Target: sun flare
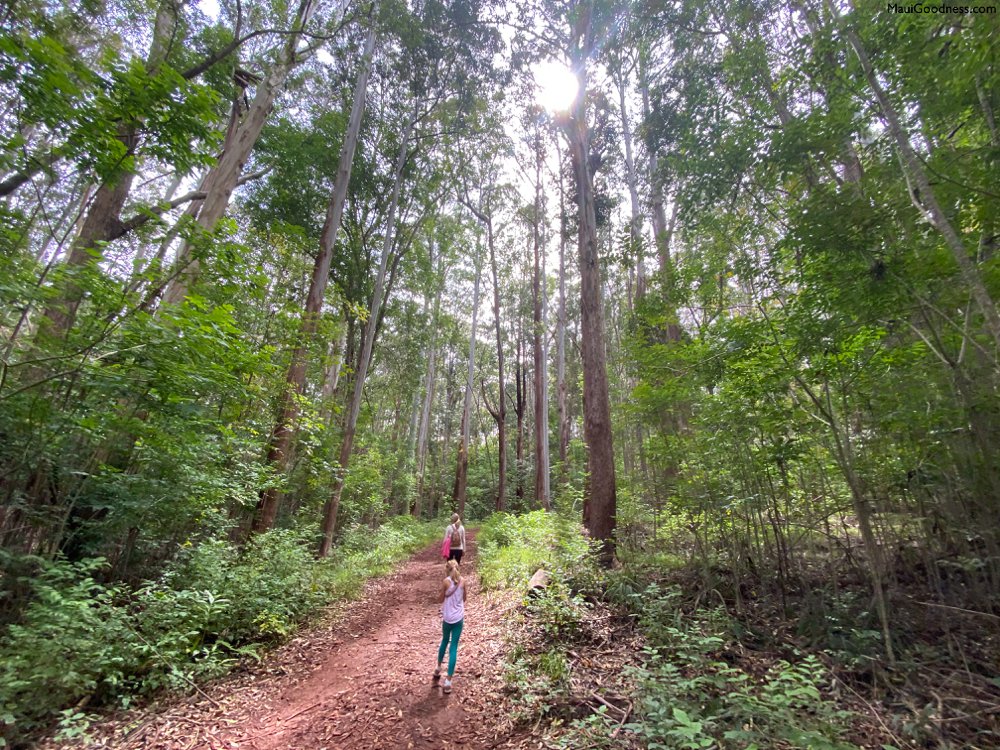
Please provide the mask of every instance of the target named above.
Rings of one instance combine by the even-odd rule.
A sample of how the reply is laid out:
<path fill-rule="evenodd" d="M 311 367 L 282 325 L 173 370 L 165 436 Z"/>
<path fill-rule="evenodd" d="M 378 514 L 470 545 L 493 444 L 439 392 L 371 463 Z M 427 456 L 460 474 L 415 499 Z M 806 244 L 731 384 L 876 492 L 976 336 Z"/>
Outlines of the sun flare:
<path fill-rule="evenodd" d="M 548 110 L 554 112 L 563 112 L 568 110 L 575 100 L 579 90 L 579 82 L 575 74 L 566 66 L 556 60 L 549 60 L 540 63 L 534 68 L 533 73 L 537 87 L 536 102 Z"/>

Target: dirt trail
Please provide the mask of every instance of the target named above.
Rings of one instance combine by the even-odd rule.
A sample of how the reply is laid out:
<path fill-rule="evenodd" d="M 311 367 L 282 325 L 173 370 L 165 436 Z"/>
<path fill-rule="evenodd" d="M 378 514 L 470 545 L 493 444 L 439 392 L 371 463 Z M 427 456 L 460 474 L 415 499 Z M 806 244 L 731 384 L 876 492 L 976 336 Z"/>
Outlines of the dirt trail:
<path fill-rule="evenodd" d="M 462 565 L 469 592 L 452 694 L 446 695 L 431 679 L 441 632 L 436 596 L 445 571 L 436 545 L 417 554 L 392 575 L 368 583 L 363 599 L 350 605 L 345 615 L 334 623 L 312 629 L 271 654 L 261 664 L 215 684 L 188 701 L 160 709 L 126 732 L 121 718 L 96 729 L 97 746 L 138 749 L 285 750 L 433 749 L 515 747 L 519 744 L 503 714 L 504 631 L 516 604 L 516 594 L 481 594 L 475 570 L 474 535 L 470 534 L 470 549 Z"/>
<path fill-rule="evenodd" d="M 365 601 L 365 616 L 356 617 L 343 643 L 326 654 L 321 666 L 301 682 L 264 705 L 259 719 L 240 733 L 239 742 L 259 750 L 332 747 L 345 748 L 403 748 L 488 747 L 477 738 L 479 706 L 472 700 L 480 691 L 482 679 L 498 680 L 499 676 L 486 666 L 496 666 L 500 644 L 486 639 L 481 625 L 484 615 L 492 615 L 479 598 L 478 578 L 472 570 L 476 556 L 471 553 L 462 566 L 470 587 L 465 630 L 461 639 L 453 692 L 447 696 L 431 679 L 441 633 L 436 596 L 444 576 L 437 545 L 412 559 L 391 583 Z"/>

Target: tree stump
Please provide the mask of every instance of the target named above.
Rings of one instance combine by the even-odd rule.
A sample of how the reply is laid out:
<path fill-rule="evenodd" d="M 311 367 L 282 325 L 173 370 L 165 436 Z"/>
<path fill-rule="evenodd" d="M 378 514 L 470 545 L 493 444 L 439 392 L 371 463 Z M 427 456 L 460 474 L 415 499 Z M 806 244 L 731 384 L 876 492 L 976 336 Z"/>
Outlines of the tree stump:
<path fill-rule="evenodd" d="M 545 569 L 541 568 L 537 570 L 529 581 L 528 590 L 528 595 L 536 595 L 547 587 L 549 580 L 549 573 Z"/>

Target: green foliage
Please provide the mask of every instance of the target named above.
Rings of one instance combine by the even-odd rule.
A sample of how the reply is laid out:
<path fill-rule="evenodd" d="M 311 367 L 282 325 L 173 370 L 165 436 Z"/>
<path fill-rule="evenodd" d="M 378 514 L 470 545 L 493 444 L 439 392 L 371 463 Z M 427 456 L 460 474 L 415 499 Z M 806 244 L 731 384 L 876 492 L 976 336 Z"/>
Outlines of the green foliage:
<path fill-rule="evenodd" d="M 651 748 L 728 748 L 745 750 L 770 747 L 778 740 L 785 746 L 810 750 L 850 750 L 855 747 L 841 739 L 851 724 L 852 714 L 839 710 L 822 693 L 829 683 L 829 674 L 816 657 L 810 654 L 793 662 L 781 660 L 771 665 L 763 675 L 757 676 L 753 670 L 733 665 L 733 654 L 716 615 L 684 622 L 680 627 L 665 626 L 650 632 L 656 645 L 646 648 L 642 665 L 632 668 L 632 675 L 639 687 L 641 704 L 638 719 L 627 726 Z M 647 627 L 663 609 L 652 592 L 643 599 L 653 603 L 643 618 Z"/>
<path fill-rule="evenodd" d="M 362 520 L 371 521 L 384 517 L 389 509 L 388 502 L 384 490 L 386 479 L 384 472 L 386 468 L 386 458 L 377 447 L 373 447 L 355 455 L 345 479 L 342 499 L 343 509 L 341 516 L 345 524 Z"/>
<path fill-rule="evenodd" d="M 558 578 L 550 581 L 549 585 L 542 591 L 529 597 L 527 604 L 528 615 L 540 627 L 546 639 L 555 642 L 571 642 L 580 636 L 584 612 L 590 606 L 580 594 L 573 594 L 565 582 Z"/>
<path fill-rule="evenodd" d="M 61 711 L 57 726 L 58 730 L 53 739 L 71 742 L 75 741 L 89 744 L 91 739 L 88 731 L 92 722 L 98 717 L 73 708 Z"/>
<path fill-rule="evenodd" d="M 79 702 L 83 697 L 113 694 L 135 667 L 136 642 L 127 610 L 120 605 L 121 589 L 98 583 L 93 575 L 104 565 L 102 559 L 78 563 L 48 566 L 32 580 L 34 599 L 25 612 L 21 622 L 11 625 L 0 643 L 0 692 L 5 698 L 0 710 L 12 716 L 19 726 L 30 728 L 35 721 L 55 710 Z"/>
<path fill-rule="evenodd" d="M 10 626 L 0 642 L 0 712 L 11 715 L 21 732 L 51 720 L 61 709 L 87 700 L 94 706 L 116 700 L 127 704 L 133 695 L 162 690 L 188 690 L 194 682 L 224 673 L 242 657 L 256 657 L 260 647 L 289 636 L 304 618 L 329 602 L 356 597 L 367 578 L 387 572 L 399 560 L 428 544 L 438 533 L 438 524 L 419 524 L 402 516 L 376 530 L 350 530 L 343 546 L 331 559 L 315 560 L 311 535 L 280 529 L 258 536 L 242 551 L 220 538 L 186 547 L 160 578 L 129 592 L 123 586 L 100 583 L 96 574 L 107 566 L 102 559 L 48 564 L 29 581 L 33 597 L 20 622 Z M 69 709 L 60 721 L 63 734 L 81 731 L 84 717 Z"/>
<path fill-rule="evenodd" d="M 832 563 L 857 566 L 847 549 L 859 533 L 856 516 L 870 508 L 874 525 L 888 530 L 887 547 L 917 547 L 941 558 L 977 557 L 976 546 L 996 538 L 997 459 L 996 342 L 980 306 L 968 300 L 979 283 L 995 304 L 997 253 L 976 251 L 995 230 L 997 209 L 996 56 L 989 51 L 996 25 L 988 16 L 950 25 L 919 14 L 888 14 L 862 4 L 835 18 L 816 6 L 801 6 L 802 27 L 773 15 L 773 4 L 743 0 L 724 13 L 708 2 L 682 3 L 655 20 L 632 18 L 633 30 L 648 43 L 650 102 L 642 133 L 660 157 L 662 185 L 683 185 L 673 197 L 680 234 L 668 268 L 654 279 L 638 310 L 628 349 L 638 379 L 633 407 L 652 435 L 644 447 L 656 477 L 623 516 L 624 560 L 642 546 L 638 533 L 652 525 L 666 538 L 659 546 L 697 566 L 704 586 L 734 598 L 741 583 L 786 591 L 788 570 L 815 571 Z M 914 166 L 900 166 L 899 140 L 908 140 L 972 266 L 962 273 L 941 222 L 930 223 L 913 192 Z M 892 139 L 877 116 L 893 109 L 905 134 Z M 997 571 L 972 573 L 984 591 L 997 591 Z M 877 87 L 866 79 L 856 46 L 871 56 Z M 967 605 L 990 608 L 995 594 L 972 593 Z M 726 44 L 694 30 L 721 28 Z M 837 546 L 837 527 L 844 528 L 845 545 Z"/>
<path fill-rule="evenodd" d="M 526 722 L 552 717 L 563 711 L 571 693 L 569 649 L 581 648 L 590 634 L 586 620 L 593 604 L 585 597 L 595 595 L 600 585 L 600 573 L 595 549 L 588 543 L 579 524 L 571 516 L 552 512 L 534 511 L 520 516 L 504 513 L 494 514 L 481 526 L 477 538 L 480 580 L 485 587 L 525 589 L 532 574 L 541 567 L 550 572 L 547 586 L 526 594 L 524 615 L 525 637 L 514 644 L 505 667 L 505 678 L 516 720 Z"/>
<path fill-rule="evenodd" d="M 538 568 L 545 568 L 557 579 L 565 580 L 576 590 L 591 590 L 597 581 L 596 565 L 586 538 L 582 535 L 579 522 L 567 515 L 541 511 L 535 511 L 522 515 L 501 513 L 491 516 L 482 526 L 477 539 L 479 554 L 479 575 L 484 588 L 523 588 Z"/>
<path fill-rule="evenodd" d="M 836 710 L 833 703 L 822 698 L 820 688 L 826 680 L 826 670 L 811 656 L 794 665 L 781 661 L 758 680 L 724 662 L 711 661 L 707 652 L 700 661 L 665 659 L 658 651 L 649 651 L 645 665 L 633 671 L 641 689 L 641 719 L 627 726 L 653 748 L 765 748 L 777 740 L 794 749 L 851 750 L 856 747 L 842 740 L 851 722 L 851 713 Z M 710 640 L 705 646 L 715 648 Z"/>
<path fill-rule="evenodd" d="M 513 717 L 516 721 L 525 722 L 549 715 L 557 698 L 565 694 L 566 687 L 565 674 L 566 663 L 564 654 L 557 649 L 548 650 L 539 655 L 534 655 L 522 647 L 515 647 L 510 654 L 504 672 L 505 684 L 510 695 L 509 699 L 513 710 Z"/>
<path fill-rule="evenodd" d="M 221 137 L 216 126 L 217 92 L 199 83 L 186 80 L 166 63 L 153 72 L 140 60 L 118 61 L 109 50 L 97 71 L 69 43 L 51 35 L 34 36 L 26 32 L 0 37 L 0 82 L 14 83 L 23 108 L 24 120 L 58 130 L 65 139 L 54 152 L 78 163 L 81 169 L 102 181 L 117 179 L 123 172 L 135 169 L 137 155 L 124 136 L 130 126 L 138 132 L 140 121 L 144 138 L 139 152 L 177 165 L 183 173 L 208 162 Z M 3 140 L 5 153 L 16 149 L 20 136 L 13 134 Z"/>

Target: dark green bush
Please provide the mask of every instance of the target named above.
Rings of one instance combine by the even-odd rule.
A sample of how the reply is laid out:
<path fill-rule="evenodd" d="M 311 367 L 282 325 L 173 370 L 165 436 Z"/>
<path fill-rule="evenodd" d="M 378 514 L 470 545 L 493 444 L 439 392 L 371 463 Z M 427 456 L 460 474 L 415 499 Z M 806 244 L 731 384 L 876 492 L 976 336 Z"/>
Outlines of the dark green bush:
<path fill-rule="evenodd" d="M 93 575 L 105 562 L 98 559 L 75 564 L 55 564 L 44 569 L 33 582 L 34 600 L 27 608 L 20 622 L 9 627 L 0 644 L 0 709 L 9 723 L 20 722 L 30 726 L 43 716 L 60 707 L 78 703 L 90 697 L 99 699 L 117 692 L 124 686 L 141 658 L 127 608 L 120 604 L 121 590 L 95 582 Z"/>

